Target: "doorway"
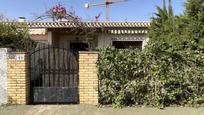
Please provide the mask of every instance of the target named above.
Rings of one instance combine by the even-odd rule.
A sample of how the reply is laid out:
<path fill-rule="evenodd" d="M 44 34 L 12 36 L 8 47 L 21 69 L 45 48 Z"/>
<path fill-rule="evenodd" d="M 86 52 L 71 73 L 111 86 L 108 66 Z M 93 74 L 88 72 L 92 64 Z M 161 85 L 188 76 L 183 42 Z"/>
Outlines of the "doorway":
<path fill-rule="evenodd" d="M 88 44 L 89 43 L 79 42 L 71 42 L 70 45 L 70 49 L 74 51 L 88 51 L 88 47 L 89 49 Z"/>

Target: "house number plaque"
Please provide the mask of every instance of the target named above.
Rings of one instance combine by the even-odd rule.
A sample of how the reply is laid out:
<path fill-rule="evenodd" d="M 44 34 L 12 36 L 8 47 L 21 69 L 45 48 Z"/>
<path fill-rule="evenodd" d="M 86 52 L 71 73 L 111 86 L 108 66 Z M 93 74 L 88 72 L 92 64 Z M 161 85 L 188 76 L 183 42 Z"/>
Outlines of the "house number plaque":
<path fill-rule="evenodd" d="M 25 60 L 25 55 L 23 54 L 16 54 L 15 58 L 17 59 L 15 60 L 21 61 Z"/>

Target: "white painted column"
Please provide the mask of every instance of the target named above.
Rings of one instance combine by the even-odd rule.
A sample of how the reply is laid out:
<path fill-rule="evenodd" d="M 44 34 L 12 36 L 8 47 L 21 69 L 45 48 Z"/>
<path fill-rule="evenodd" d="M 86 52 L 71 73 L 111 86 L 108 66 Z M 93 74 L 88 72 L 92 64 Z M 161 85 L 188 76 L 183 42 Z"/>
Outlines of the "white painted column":
<path fill-rule="evenodd" d="M 53 37 L 52 32 L 49 31 L 48 34 L 48 41 L 49 45 L 52 45 Z"/>
<path fill-rule="evenodd" d="M 145 38 L 142 43 L 142 49 L 144 49 L 147 44 L 149 40 L 149 37 L 145 37 Z"/>
<path fill-rule="evenodd" d="M 7 50 L 9 49 L 4 48 L 0 48 L 0 105 L 7 104 L 7 92 L 8 94 L 7 89 Z"/>

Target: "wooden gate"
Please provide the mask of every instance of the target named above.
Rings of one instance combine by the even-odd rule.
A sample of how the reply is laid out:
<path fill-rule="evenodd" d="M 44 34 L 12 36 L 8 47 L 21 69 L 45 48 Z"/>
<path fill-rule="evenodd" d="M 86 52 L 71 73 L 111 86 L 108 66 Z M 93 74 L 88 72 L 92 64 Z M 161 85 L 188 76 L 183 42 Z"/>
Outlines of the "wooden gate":
<path fill-rule="evenodd" d="M 79 101 L 79 91 L 78 87 L 79 81 L 79 77 L 78 72 L 79 74 L 78 52 L 76 51 L 72 51 L 68 49 L 59 47 L 55 47 L 47 45 L 37 47 L 30 52 L 30 89 L 31 87 L 30 94 L 32 103 L 78 103 Z"/>

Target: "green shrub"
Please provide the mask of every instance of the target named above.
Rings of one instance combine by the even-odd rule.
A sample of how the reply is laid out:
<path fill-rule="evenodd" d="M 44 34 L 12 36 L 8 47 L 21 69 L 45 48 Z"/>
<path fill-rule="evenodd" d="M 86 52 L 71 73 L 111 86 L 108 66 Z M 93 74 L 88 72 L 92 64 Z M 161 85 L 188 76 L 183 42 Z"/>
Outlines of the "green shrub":
<path fill-rule="evenodd" d="M 24 28 L 18 28 L 14 23 L 9 25 L 5 24 L 1 22 L 0 23 L 0 47 L 9 48 L 13 49 L 14 50 L 26 51 L 30 50 L 33 46 L 35 46 L 36 43 L 32 40 L 31 40 L 27 30 Z"/>
<path fill-rule="evenodd" d="M 163 8 L 157 7 L 156 17 L 152 18 L 151 26 L 149 29 L 149 36 L 150 38 L 147 46 L 141 51 L 130 49 L 117 49 L 110 47 L 105 48 L 101 50 L 98 62 L 98 66 L 100 82 L 100 104 L 113 104 L 114 107 L 119 107 L 133 105 L 145 105 L 159 107 L 161 108 L 166 106 L 177 105 L 199 106 L 204 104 L 204 52 L 203 43 L 204 33 L 203 29 L 204 25 L 203 20 L 204 0 L 187 0 L 186 7 L 184 15 L 178 16 L 174 16 L 171 4 L 171 0 L 169 0 L 169 5 L 168 10 L 165 4 L 165 0 L 163 0 L 164 2 Z"/>
<path fill-rule="evenodd" d="M 169 44 L 163 43 L 153 43 L 148 45 L 148 47 L 141 51 L 130 49 L 116 49 L 112 47 L 106 47 L 100 51 L 100 57 L 97 63 L 99 71 L 100 86 L 99 90 L 100 96 L 100 104 L 113 104 L 114 107 L 120 107 L 132 105 L 146 105 L 150 106 L 161 107 L 175 105 L 186 105 L 195 106 L 203 104 L 204 100 L 204 79 L 203 72 L 204 68 L 203 59 L 203 54 L 200 52 L 192 50 L 180 50 L 173 48 Z"/>

